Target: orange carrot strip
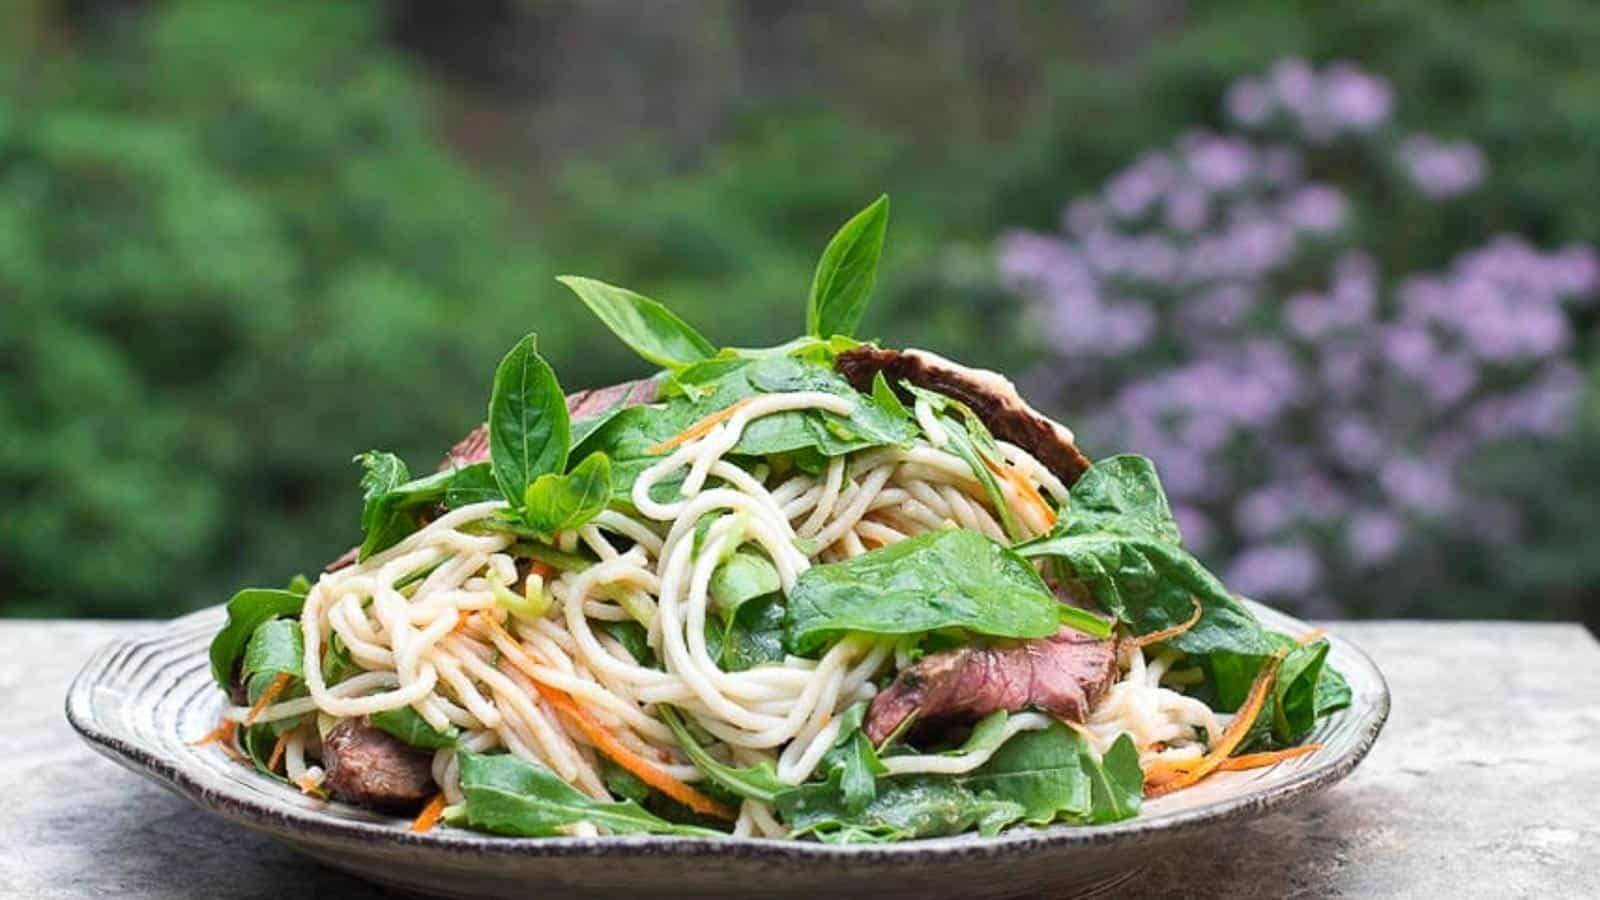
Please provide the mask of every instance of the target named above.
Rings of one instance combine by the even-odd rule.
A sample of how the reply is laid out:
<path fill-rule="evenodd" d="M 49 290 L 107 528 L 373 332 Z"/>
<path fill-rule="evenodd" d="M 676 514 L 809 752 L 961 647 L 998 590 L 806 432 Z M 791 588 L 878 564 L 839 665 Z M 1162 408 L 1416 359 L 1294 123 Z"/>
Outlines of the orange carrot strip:
<path fill-rule="evenodd" d="M 709 432 L 717 425 L 730 418 L 739 410 L 756 399 L 755 397 L 746 397 L 701 419 L 673 437 L 646 449 L 646 453 L 658 454 L 674 448 Z"/>
<path fill-rule="evenodd" d="M 1326 635 L 1326 629 L 1322 627 L 1318 627 L 1310 630 L 1304 634 L 1298 639 L 1298 643 L 1303 646 L 1311 643 Z"/>
<path fill-rule="evenodd" d="M 440 819 L 447 802 L 444 794 L 440 793 L 435 796 L 422 810 L 410 826 L 410 831 L 417 833 L 427 832 L 435 827 Z"/>
<path fill-rule="evenodd" d="M 725 805 L 667 774 L 623 744 L 615 735 L 592 717 L 566 692 L 542 682 L 534 671 L 535 664 L 505 629 L 491 618 L 483 617 L 484 621 L 494 636 L 495 644 L 513 664 L 529 678 L 545 701 L 573 721 L 599 750 L 647 784 L 694 811 L 731 820 L 737 817 L 735 812 Z"/>
<path fill-rule="evenodd" d="M 1026 504 L 1035 507 L 1041 514 L 1048 527 L 1054 524 L 1058 515 L 1048 504 L 1036 488 L 1019 472 L 1010 466 L 999 464 L 985 458 L 984 463 L 994 474 L 1004 479 L 1013 486 Z"/>
<path fill-rule="evenodd" d="M 1198 600 L 1192 598 L 1193 606 L 1193 612 L 1190 618 L 1181 624 L 1147 634 L 1133 637 L 1129 639 L 1129 643 L 1141 648 L 1177 637 L 1188 631 L 1200 620 L 1203 610 Z"/>
<path fill-rule="evenodd" d="M 290 673 L 284 672 L 277 676 L 249 711 L 244 720 L 245 725 L 252 725 L 260 714 L 287 686 L 292 678 Z"/>
<path fill-rule="evenodd" d="M 282 758 L 284 753 L 288 737 L 288 733 L 286 732 L 277 738 L 267 764 L 268 771 L 276 771 L 277 765 Z"/>
<path fill-rule="evenodd" d="M 1229 758 L 1223 761 L 1219 767 L 1220 771 L 1233 771 L 1267 767 L 1286 760 L 1309 754 L 1321 749 L 1321 743 L 1310 743 L 1277 751 L 1248 754 Z"/>
<path fill-rule="evenodd" d="M 238 723 L 232 719 L 224 718 L 216 728 L 192 742 L 189 746 L 196 747 L 204 746 L 214 742 L 221 741 L 231 744 Z"/>
<path fill-rule="evenodd" d="M 1286 647 L 1275 653 L 1262 668 L 1251 685 L 1245 701 L 1238 710 L 1229 726 L 1208 754 L 1193 768 L 1179 774 L 1170 780 L 1147 786 L 1146 797 L 1157 797 L 1191 786 L 1217 770 L 1245 738 L 1262 710 L 1275 680 L 1278 668 L 1287 653 Z"/>

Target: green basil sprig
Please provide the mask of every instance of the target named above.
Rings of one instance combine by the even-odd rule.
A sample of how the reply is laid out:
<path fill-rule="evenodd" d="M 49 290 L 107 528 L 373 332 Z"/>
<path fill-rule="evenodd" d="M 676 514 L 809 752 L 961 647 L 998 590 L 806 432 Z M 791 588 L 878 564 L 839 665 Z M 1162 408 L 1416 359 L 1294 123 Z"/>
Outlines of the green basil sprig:
<path fill-rule="evenodd" d="M 631 291 L 590 278 L 575 276 L 562 276 L 557 279 L 572 290 L 613 333 L 644 359 L 669 369 L 676 369 L 715 355 L 716 349 L 710 342 L 661 303 Z"/>
<path fill-rule="evenodd" d="M 807 304 L 807 331 L 813 336 L 825 338 L 835 335 L 852 336 L 859 325 L 874 286 L 889 214 L 889 199 L 883 195 L 844 224 L 829 242 L 818 263 Z"/>

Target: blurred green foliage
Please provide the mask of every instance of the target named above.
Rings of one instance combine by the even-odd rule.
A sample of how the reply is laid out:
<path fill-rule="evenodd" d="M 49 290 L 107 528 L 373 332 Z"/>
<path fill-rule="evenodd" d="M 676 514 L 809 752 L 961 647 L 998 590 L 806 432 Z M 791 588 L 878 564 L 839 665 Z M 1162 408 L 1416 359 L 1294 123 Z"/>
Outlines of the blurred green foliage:
<path fill-rule="evenodd" d="M 354 452 L 393 448 L 419 470 L 480 417 L 494 358 L 530 328 L 568 386 L 614 381 L 642 368 L 548 279 L 561 271 L 595 275 L 660 297 L 721 343 L 762 343 L 798 331 L 812 263 L 831 228 L 880 191 L 895 199 L 884 272 L 864 331 L 991 366 L 1020 367 L 1031 355 L 992 268 L 993 237 L 1009 226 L 1051 227 L 1066 201 L 1188 127 L 1217 122 L 1222 87 L 1284 55 L 1351 60 L 1390 79 L 1409 123 L 1484 146 L 1494 171 L 1489 188 L 1423 229 L 1383 228 L 1383 259 L 1425 270 L 1500 229 L 1546 244 L 1600 238 L 1595 166 L 1600 135 L 1600 19 L 1586 0 L 1537 0 L 1513 5 L 1411 0 L 1359 5 L 1141 0 L 1071 4 L 891 0 L 855 5 L 760 2 L 288 3 L 192 2 L 19 4 L 0 12 L 0 447 L 0 611 L 16 614 L 163 614 L 219 600 L 233 585 L 276 582 L 329 558 L 356 536 Z M 1600 582 L 1572 525 L 1600 488 L 1573 488 L 1600 433 L 1584 428 L 1554 466 L 1535 447 L 1482 475 L 1551 509 L 1538 552 L 1453 583 L 1409 590 L 1404 611 L 1446 616 L 1499 607 L 1467 600 L 1527 591 L 1565 600 L 1527 603 L 1526 614 L 1570 614 Z"/>

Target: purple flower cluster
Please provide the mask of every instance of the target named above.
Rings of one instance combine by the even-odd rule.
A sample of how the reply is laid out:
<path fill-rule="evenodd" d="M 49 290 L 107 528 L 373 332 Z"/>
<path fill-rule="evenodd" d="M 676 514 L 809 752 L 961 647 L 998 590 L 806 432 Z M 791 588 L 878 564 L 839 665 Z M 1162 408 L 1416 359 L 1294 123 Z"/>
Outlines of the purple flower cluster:
<path fill-rule="evenodd" d="M 1456 531 L 1461 538 L 1515 527 L 1514 516 L 1468 500 L 1456 474 L 1471 452 L 1507 437 L 1558 435 L 1568 426 L 1582 388 L 1582 374 L 1569 359 L 1575 339 L 1569 310 L 1600 292 L 1600 254 L 1580 244 L 1546 252 L 1508 235 L 1462 253 L 1443 271 L 1386 277 L 1381 260 L 1356 242 L 1351 192 L 1309 176 L 1319 155 L 1345 139 L 1398 149 L 1390 157 L 1420 195 L 1436 201 L 1481 184 L 1489 169 L 1478 148 L 1395 132 L 1392 94 L 1386 82 L 1343 62 L 1319 70 L 1288 59 L 1259 79 L 1241 79 L 1227 93 L 1226 112 L 1241 133 L 1190 132 L 1165 149 L 1147 152 L 1109 179 L 1102 190 L 1068 205 L 1058 233 L 1009 232 L 998 241 L 998 264 L 1003 281 L 1028 299 L 1053 360 L 1037 381 L 1092 419 L 1083 430 L 1097 447 L 1128 447 L 1156 459 L 1187 541 L 1228 562 L 1221 569 L 1235 589 L 1333 613 L 1324 593 L 1338 577 L 1399 563 L 1419 524 Z"/>

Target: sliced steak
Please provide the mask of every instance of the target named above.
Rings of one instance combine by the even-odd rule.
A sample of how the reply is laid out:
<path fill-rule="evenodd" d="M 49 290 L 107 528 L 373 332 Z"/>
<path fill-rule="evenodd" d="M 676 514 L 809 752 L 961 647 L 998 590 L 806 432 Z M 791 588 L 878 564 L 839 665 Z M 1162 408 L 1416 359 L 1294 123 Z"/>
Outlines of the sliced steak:
<path fill-rule="evenodd" d="M 1011 382 L 996 372 L 965 367 L 926 351 L 886 349 L 865 345 L 840 353 L 834 367 L 858 390 L 870 392 L 874 376 L 881 371 L 890 385 L 896 388 L 903 381 L 949 396 L 969 406 L 995 436 L 1027 450 L 1069 487 L 1089 468 L 1090 460 L 1077 448 L 1072 431 L 1037 412 L 1022 399 Z"/>
<path fill-rule="evenodd" d="M 400 813 L 415 810 L 438 790 L 431 773 L 432 754 L 408 745 L 388 733 L 373 727 L 363 717 L 341 720 L 325 737 L 322 744 L 322 762 L 326 772 L 324 784 L 337 798 L 375 810 Z"/>
<path fill-rule="evenodd" d="M 1053 637 L 1004 646 L 974 644 L 932 654 L 900 672 L 891 685 L 872 700 L 863 729 L 870 740 L 879 744 L 916 712 L 917 722 L 974 721 L 997 710 L 1016 711 L 1035 706 L 1063 719 L 1081 723 L 1117 677 L 1116 641 L 1092 638 L 1068 627 Z"/>
<path fill-rule="evenodd" d="M 655 402 L 659 383 L 653 379 L 642 379 L 604 387 L 579 391 L 566 396 L 566 403 L 570 420 L 575 422 L 598 415 L 620 402 L 630 407 Z M 486 424 L 475 429 L 451 448 L 438 467 L 437 471 L 461 468 L 490 460 L 488 429 Z M 325 567 L 325 571 L 332 572 L 353 564 L 359 559 L 359 546 L 348 550 Z"/>

